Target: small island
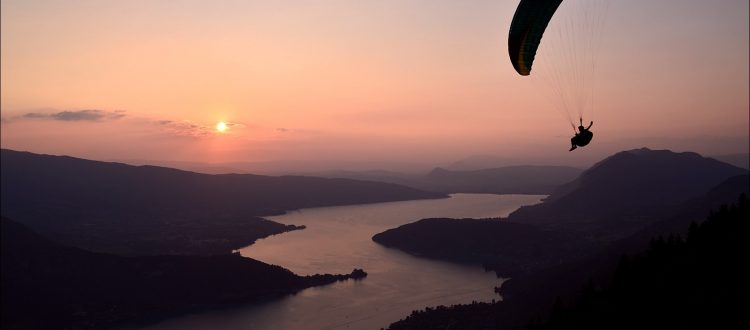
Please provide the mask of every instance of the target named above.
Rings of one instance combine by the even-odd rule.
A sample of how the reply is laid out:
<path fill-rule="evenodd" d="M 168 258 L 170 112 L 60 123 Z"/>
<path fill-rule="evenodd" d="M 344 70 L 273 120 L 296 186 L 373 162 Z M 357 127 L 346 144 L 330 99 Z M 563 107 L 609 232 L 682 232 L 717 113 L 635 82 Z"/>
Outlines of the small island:
<path fill-rule="evenodd" d="M 359 269 L 355 268 L 349 276 L 353 279 L 358 280 L 360 280 L 364 278 L 368 275 L 363 269 Z"/>
<path fill-rule="evenodd" d="M 360 280 L 367 276 L 367 273 L 362 269 L 355 268 L 350 274 L 320 274 L 310 275 L 305 277 L 312 286 L 317 285 L 323 285 L 332 283 L 338 281 L 343 281 L 351 279 L 356 280 Z"/>

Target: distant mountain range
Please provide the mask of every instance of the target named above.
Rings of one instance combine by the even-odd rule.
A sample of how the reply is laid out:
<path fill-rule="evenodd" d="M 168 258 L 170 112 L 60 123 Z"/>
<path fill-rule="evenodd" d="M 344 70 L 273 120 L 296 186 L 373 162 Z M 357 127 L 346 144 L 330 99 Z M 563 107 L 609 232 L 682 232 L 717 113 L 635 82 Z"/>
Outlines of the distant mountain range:
<path fill-rule="evenodd" d="M 425 174 L 409 174 L 385 171 L 335 171 L 310 174 L 333 178 L 345 178 L 386 182 L 412 187 L 417 189 L 447 193 L 484 193 L 507 194 L 549 194 L 559 185 L 572 181 L 583 171 L 577 168 L 564 166 L 542 166 L 521 165 L 504 167 L 462 171 L 445 169 L 438 167 Z"/>
<path fill-rule="evenodd" d="M 100 329 L 124 322 L 155 320 L 166 316 L 241 303 L 261 302 L 295 293 L 305 288 L 363 276 L 361 271 L 347 275 L 327 275 L 299 276 L 283 268 L 233 254 L 206 257 L 179 256 L 125 257 L 87 251 L 58 244 L 38 235 L 19 223 L 3 218 L 1 222 L 2 266 L 1 296 L 2 315 L 1 324 L 3 329 Z"/>
<path fill-rule="evenodd" d="M 288 161 L 245 163 L 231 163 L 213 164 L 194 162 L 155 162 L 131 160 L 122 162 L 130 164 L 156 164 L 163 166 L 210 174 L 245 173 L 265 173 L 332 178 L 341 178 L 398 184 L 422 190 L 450 193 L 487 193 L 510 194 L 548 194 L 557 186 L 575 179 L 583 170 L 578 168 L 567 166 L 524 165 L 520 160 L 505 159 L 504 163 L 513 165 L 462 168 L 454 163 L 447 168 L 437 167 L 430 170 L 427 165 L 375 162 L 318 162 Z M 401 171 L 366 168 L 375 168 L 401 169 Z M 487 161 L 487 165 L 495 163 Z M 348 168 L 345 170 L 332 168 Z"/>
<path fill-rule="evenodd" d="M 1 175 L 0 186 L 2 214 L 25 224 L 45 235 L 64 243 L 97 251 L 132 255 L 145 254 L 203 254 L 224 253 L 249 244 L 259 238 L 297 228 L 261 219 L 256 216 L 279 214 L 285 211 L 303 208 L 446 197 L 440 193 L 428 192 L 393 184 L 344 179 L 332 179 L 297 176 L 276 177 L 247 174 L 208 175 L 154 166 L 136 166 L 87 160 L 63 156 L 49 156 L 3 149 L 0 155 Z"/>

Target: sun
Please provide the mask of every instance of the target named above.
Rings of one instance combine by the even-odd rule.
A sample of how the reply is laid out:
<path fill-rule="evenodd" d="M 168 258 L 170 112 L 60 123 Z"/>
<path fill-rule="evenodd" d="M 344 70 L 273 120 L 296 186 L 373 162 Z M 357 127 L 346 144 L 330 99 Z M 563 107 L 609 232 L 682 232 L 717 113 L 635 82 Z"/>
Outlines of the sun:
<path fill-rule="evenodd" d="M 229 127 L 228 126 L 225 122 L 218 122 L 215 127 L 217 131 L 222 133 L 227 131 Z"/>

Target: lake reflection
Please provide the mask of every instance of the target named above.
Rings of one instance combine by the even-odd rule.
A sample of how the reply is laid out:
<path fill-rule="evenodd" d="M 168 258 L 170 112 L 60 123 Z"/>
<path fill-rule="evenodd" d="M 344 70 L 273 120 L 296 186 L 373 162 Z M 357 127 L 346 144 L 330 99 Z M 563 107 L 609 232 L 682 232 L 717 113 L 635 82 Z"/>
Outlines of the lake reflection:
<path fill-rule="evenodd" d="M 348 281 L 304 290 L 295 295 L 263 304 L 187 316 L 165 321 L 147 329 L 379 329 L 406 316 L 413 310 L 433 306 L 499 299 L 492 290 L 503 282 L 491 272 L 485 272 L 480 266 L 462 265 L 418 258 L 377 244 L 370 239 L 375 234 L 400 225 L 431 217 L 481 218 L 506 216 L 520 206 L 538 203 L 545 196 L 533 195 L 455 194 L 446 199 L 413 201 L 306 209 L 268 218 L 286 224 L 306 225 L 306 229 L 269 237 L 240 250 L 243 256 L 282 266 L 300 275 L 320 273 L 349 273 L 354 268 L 363 268 L 369 275 L 361 281 Z"/>

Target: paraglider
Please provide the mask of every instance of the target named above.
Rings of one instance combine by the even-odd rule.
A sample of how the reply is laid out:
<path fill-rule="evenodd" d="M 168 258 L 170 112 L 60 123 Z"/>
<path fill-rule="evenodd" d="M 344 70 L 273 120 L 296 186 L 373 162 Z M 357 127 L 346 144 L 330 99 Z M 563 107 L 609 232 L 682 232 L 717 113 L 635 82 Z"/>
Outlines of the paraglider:
<path fill-rule="evenodd" d="M 564 5 L 562 0 L 521 0 L 516 10 L 509 30 L 508 47 L 510 61 L 516 72 L 522 76 L 537 77 L 546 84 L 554 98 L 553 102 L 563 116 L 566 116 L 576 135 L 571 140 L 571 150 L 588 145 L 594 134 L 589 130 L 593 121 L 588 128 L 583 127 L 584 115 L 590 116 L 593 111 L 593 80 L 596 61 L 595 53 L 600 37 L 600 31 L 603 24 L 607 2 L 603 0 L 586 0 L 566 1 Z M 536 59 L 542 67 L 532 73 Z M 577 117 L 580 124 L 577 131 L 573 120 Z"/>
<path fill-rule="evenodd" d="M 593 125 L 593 121 L 591 121 L 588 127 L 584 128 L 583 123 L 582 125 L 582 118 L 578 127 L 579 132 L 575 134 L 575 135 L 571 140 L 571 147 L 569 151 L 572 151 L 578 147 L 582 147 L 587 145 L 591 141 L 593 137 L 593 133 L 590 131 L 590 127 Z"/>

